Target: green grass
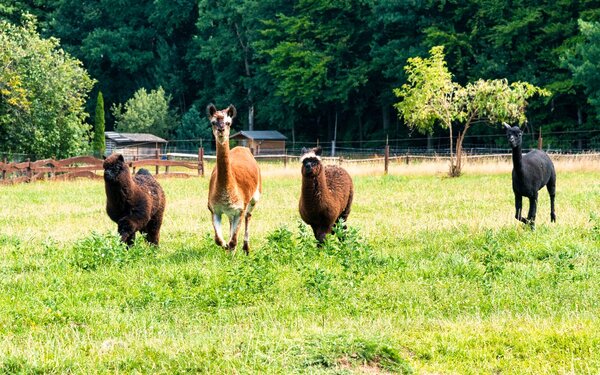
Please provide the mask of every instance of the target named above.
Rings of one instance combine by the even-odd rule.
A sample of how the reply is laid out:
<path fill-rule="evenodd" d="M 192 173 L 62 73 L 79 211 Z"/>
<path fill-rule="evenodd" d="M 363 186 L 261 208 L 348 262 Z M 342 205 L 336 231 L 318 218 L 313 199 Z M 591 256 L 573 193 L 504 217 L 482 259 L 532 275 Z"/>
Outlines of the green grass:
<path fill-rule="evenodd" d="M 161 180 L 168 200 L 159 250 L 139 241 L 129 250 L 116 240 L 116 227 L 104 212 L 105 198 L 102 181 L 48 182 L 0 187 L 0 373 L 324 373 L 512 373 L 600 373 L 600 173 L 558 173 L 557 223 L 550 224 L 547 191 L 541 191 L 536 231 L 532 232 L 514 220 L 510 175 L 468 175 L 455 179 L 426 176 L 355 176 L 355 201 L 343 242 L 333 236 L 322 249 L 316 247 L 309 228 L 298 221 L 299 177 L 264 177 L 264 194 L 251 220 L 251 256 L 230 256 L 213 244 L 211 223 L 206 205 L 208 178 Z"/>

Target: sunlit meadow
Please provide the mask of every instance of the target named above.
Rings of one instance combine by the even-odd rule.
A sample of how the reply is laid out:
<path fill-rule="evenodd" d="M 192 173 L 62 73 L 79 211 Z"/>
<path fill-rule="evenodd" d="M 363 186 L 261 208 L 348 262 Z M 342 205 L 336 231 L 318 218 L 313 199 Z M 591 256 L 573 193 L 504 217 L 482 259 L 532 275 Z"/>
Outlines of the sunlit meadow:
<path fill-rule="evenodd" d="M 168 199 L 159 248 L 150 247 L 142 240 L 128 250 L 116 240 L 116 228 L 104 211 L 105 199 L 103 181 L 44 182 L 0 187 L 0 371 L 7 373 L 371 373 L 513 373 L 599 373 L 600 365 L 600 171 L 595 167 L 558 169 L 557 223 L 550 223 L 549 200 L 546 190 L 541 191 L 535 232 L 515 221 L 509 167 L 467 169 L 464 176 L 452 179 L 443 177 L 444 166 L 414 165 L 410 171 L 394 165 L 389 176 L 383 176 L 379 167 L 347 166 L 354 176 L 355 197 L 347 231 L 340 230 L 321 249 L 315 246 L 310 229 L 300 222 L 297 208 L 300 188 L 299 166 L 292 163 L 285 169 L 280 165 L 263 165 L 264 193 L 251 222 L 251 256 L 229 255 L 213 244 L 211 224 L 206 206 L 208 178 L 160 179 Z"/>

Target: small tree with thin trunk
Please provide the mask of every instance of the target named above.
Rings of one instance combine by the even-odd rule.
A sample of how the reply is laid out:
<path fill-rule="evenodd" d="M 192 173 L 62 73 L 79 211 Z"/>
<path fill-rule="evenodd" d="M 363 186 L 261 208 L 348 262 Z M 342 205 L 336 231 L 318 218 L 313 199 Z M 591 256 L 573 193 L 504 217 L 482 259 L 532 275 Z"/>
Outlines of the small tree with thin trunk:
<path fill-rule="evenodd" d="M 481 79 L 464 87 L 452 81 L 452 76 L 446 66 L 442 45 L 431 48 L 429 58 L 409 58 L 405 70 L 407 74 L 407 83 L 398 89 L 394 89 L 395 96 L 403 99 L 394 105 L 408 126 L 421 132 L 430 134 L 436 124 L 449 130 L 450 146 L 450 177 L 460 176 L 462 168 L 462 146 L 467 130 L 477 122 L 495 123 L 505 122 L 522 124 L 526 121 L 525 110 L 528 98 L 536 94 L 547 96 L 550 92 L 525 82 L 515 82 L 510 85 L 506 79 L 486 80 Z M 454 124 L 463 124 L 457 135 L 454 147 Z"/>
<path fill-rule="evenodd" d="M 94 132 L 92 144 L 92 150 L 95 156 L 102 156 L 105 151 L 105 120 L 104 103 L 103 96 L 102 92 L 98 92 L 97 101 L 95 110 L 94 125 Z"/>

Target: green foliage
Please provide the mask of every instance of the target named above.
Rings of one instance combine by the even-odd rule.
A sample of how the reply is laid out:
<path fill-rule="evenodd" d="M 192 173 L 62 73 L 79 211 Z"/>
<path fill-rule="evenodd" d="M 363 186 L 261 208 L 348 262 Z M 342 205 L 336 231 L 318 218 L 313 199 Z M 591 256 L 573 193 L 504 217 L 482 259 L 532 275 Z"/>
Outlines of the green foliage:
<path fill-rule="evenodd" d="M 461 163 L 462 145 L 466 132 L 473 123 L 482 122 L 496 124 L 502 121 L 523 124 L 526 120 L 525 112 L 527 99 L 535 95 L 550 96 L 549 91 L 525 82 L 515 82 L 509 85 L 507 79 L 486 80 L 480 79 L 465 86 L 452 82 L 452 77 L 446 66 L 442 45 L 430 49 L 430 57 L 425 59 L 418 57 L 409 59 L 405 68 L 408 82 L 393 92 L 402 100 L 394 105 L 409 127 L 424 133 L 432 133 L 435 125 L 439 123 L 441 127 L 449 129 L 451 154 L 450 175 L 454 177 L 461 175 Z M 456 160 L 452 157 L 453 125 L 455 121 L 463 125 L 456 141 Z"/>
<path fill-rule="evenodd" d="M 59 48 L 59 42 L 56 38 L 41 39 L 36 30 L 36 20 L 30 16 L 25 16 L 21 27 L 0 20 L 0 43 L 3 47 L 0 53 L 0 63 L 2 67 L 0 74 L 0 135 L 3 151 L 11 153 L 25 153 L 41 158 L 53 156 L 59 158 L 80 154 L 87 149 L 90 126 L 85 123 L 87 115 L 83 108 L 88 94 L 94 83 L 83 68 L 81 63 Z"/>
<path fill-rule="evenodd" d="M 89 236 L 76 242 L 73 247 L 73 264 L 79 268 L 86 270 L 95 270 L 100 267 L 113 265 L 120 266 L 139 260 L 153 258 L 158 247 L 149 244 L 144 241 L 141 236 L 137 236 L 135 243 L 130 247 L 121 241 L 119 236 L 108 234 L 103 235 L 93 231 Z"/>
<path fill-rule="evenodd" d="M 105 118 L 104 101 L 103 96 L 101 91 L 98 93 L 95 111 L 94 124 L 94 133 L 92 143 L 92 150 L 96 156 L 103 156 L 106 148 L 105 141 Z"/>
<path fill-rule="evenodd" d="M 251 255 L 230 254 L 214 244 L 210 215 L 202 202 L 208 194 L 206 179 L 166 179 L 161 182 L 169 197 L 169 219 L 163 222 L 160 248 L 142 251 L 143 240 L 126 250 L 113 234 L 116 225 L 105 215 L 104 183 L 90 180 L 5 186 L 0 199 L 5 215 L 0 216 L 1 328 L 6 344 L 0 347 L 0 370 L 9 373 L 256 373 L 275 374 L 304 373 L 327 374 L 368 373 L 532 373 L 597 372 L 600 367 L 599 301 L 600 285 L 597 226 L 588 213 L 600 211 L 598 197 L 598 172 L 560 172 L 560 215 L 557 223 L 550 223 L 548 194 L 540 194 L 537 231 L 526 230 L 514 218 L 509 174 L 471 174 L 458 180 L 423 174 L 404 176 L 354 176 L 356 192 L 368 192 L 355 201 L 346 229 L 341 226 L 318 248 L 310 228 L 298 220 L 297 194 L 301 176 L 280 176 L 263 163 L 265 195 L 251 218 Z"/>
<path fill-rule="evenodd" d="M 176 139 L 181 140 L 185 140 L 200 139 L 209 140 L 213 137 L 211 128 L 202 114 L 197 110 L 196 106 L 192 106 L 182 117 L 180 125 L 176 128 Z"/>
<path fill-rule="evenodd" d="M 588 101 L 591 106 L 595 108 L 596 118 L 600 120 L 600 22 L 586 22 L 579 19 L 579 29 L 584 39 L 577 44 L 573 55 L 568 55 L 568 65 L 573 74 L 573 78 L 576 83 L 584 87 L 584 91 L 588 97 Z"/>
<path fill-rule="evenodd" d="M 405 71 L 407 75 L 407 83 L 394 90 L 395 95 L 402 100 L 394 105 L 399 113 L 406 122 L 408 126 L 414 128 L 423 133 L 431 133 L 435 124 L 439 123 L 443 128 L 451 128 L 453 122 L 458 115 L 455 95 L 459 86 L 452 82 L 452 76 L 447 67 L 445 60 L 442 45 L 431 48 L 429 58 L 413 57 L 408 59 Z"/>
<path fill-rule="evenodd" d="M 304 350 L 306 359 L 303 367 L 310 372 L 314 371 L 319 368 L 343 368 L 347 370 L 353 370 L 362 366 L 363 371 L 377 373 L 381 371 L 390 371 L 397 374 L 411 374 L 415 373 L 410 365 L 391 344 L 386 343 L 384 339 L 367 339 L 339 334 L 337 335 L 320 335 L 307 338 Z"/>
<path fill-rule="evenodd" d="M 120 132 L 129 133 L 150 133 L 167 139 L 174 129 L 176 121 L 176 116 L 170 108 L 171 97 L 167 95 L 161 86 L 158 89 L 147 92 L 145 88 L 139 89 L 124 105 L 120 104 L 112 106 L 111 110 L 115 119 L 115 129 Z"/>

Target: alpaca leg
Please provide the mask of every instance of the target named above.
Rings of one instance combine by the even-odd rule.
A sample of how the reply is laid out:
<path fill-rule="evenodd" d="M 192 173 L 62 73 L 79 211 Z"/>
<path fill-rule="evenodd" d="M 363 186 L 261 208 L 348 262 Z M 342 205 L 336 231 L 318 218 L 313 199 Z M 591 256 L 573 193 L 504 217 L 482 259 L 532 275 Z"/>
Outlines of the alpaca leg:
<path fill-rule="evenodd" d="M 556 222 L 555 205 L 556 180 L 556 176 L 553 176 L 549 182 L 547 186 L 548 192 L 549 192 L 551 208 L 551 222 Z"/>
<path fill-rule="evenodd" d="M 230 240 L 228 245 L 228 249 L 231 251 L 235 251 L 237 244 L 237 238 L 240 227 L 241 218 L 241 214 L 236 214 L 236 215 L 230 218 L 230 229 L 231 227 L 230 236 Z"/>
<path fill-rule="evenodd" d="M 215 241 L 218 246 L 222 247 L 226 247 L 222 232 L 221 217 L 222 215 L 219 213 L 213 213 L 212 218 L 213 226 L 215 233 Z"/>
<path fill-rule="evenodd" d="M 132 245 L 135 239 L 135 235 L 136 229 L 128 218 L 123 218 L 118 221 L 118 232 L 121 237 L 121 241 L 126 243 L 129 247 Z"/>
<path fill-rule="evenodd" d="M 522 196 L 520 195 L 515 194 L 515 208 L 516 212 L 515 215 L 515 219 L 516 219 L 524 223 L 526 223 L 526 221 L 522 216 Z"/>
<path fill-rule="evenodd" d="M 314 226 L 312 227 L 316 240 L 318 241 L 318 245 L 321 246 L 325 239 L 327 233 L 330 233 L 327 228 L 323 228 Z"/>
<path fill-rule="evenodd" d="M 162 222 L 162 218 L 157 218 L 155 219 L 150 221 L 146 227 L 145 231 L 147 234 L 147 241 L 152 244 L 158 246 L 160 238 L 160 229 Z"/>
<path fill-rule="evenodd" d="M 249 223 L 251 216 L 252 216 L 250 212 L 247 212 L 245 216 L 245 224 L 244 241 L 243 250 L 245 251 L 246 255 L 248 255 L 250 250 L 249 245 Z"/>
<path fill-rule="evenodd" d="M 535 229 L 535 222 L 537 207 L 537 194 L 532 197 L 529 198 L 529 210 L 527 219 L 527 223 L 529 224 L 532 229 Z"/>

